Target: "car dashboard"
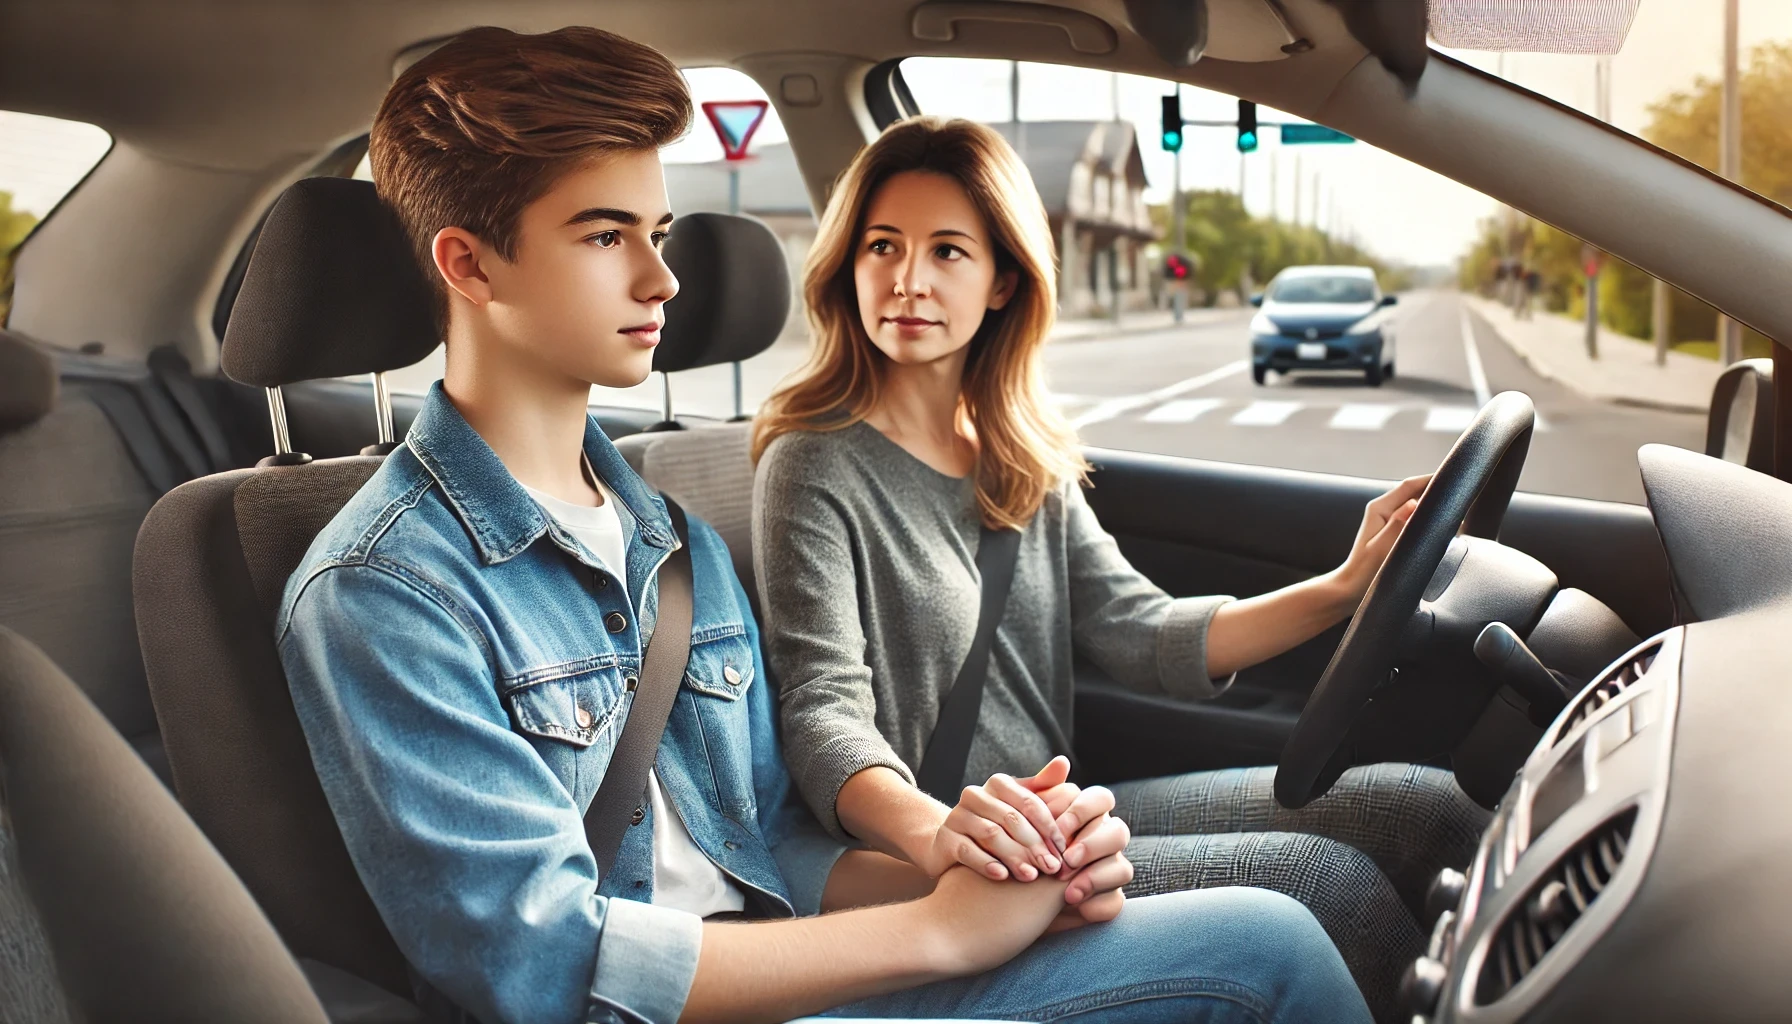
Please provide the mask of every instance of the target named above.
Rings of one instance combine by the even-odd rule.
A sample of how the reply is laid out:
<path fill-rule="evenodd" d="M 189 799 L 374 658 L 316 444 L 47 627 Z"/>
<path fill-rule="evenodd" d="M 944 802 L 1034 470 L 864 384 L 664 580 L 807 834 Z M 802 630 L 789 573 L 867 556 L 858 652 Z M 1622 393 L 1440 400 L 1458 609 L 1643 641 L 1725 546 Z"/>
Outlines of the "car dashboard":
<path fill-rule="evenodd" d="M 1792 817 L 1775 783 L 1792 773 L 1792 590 L 1792 485 L 1739 466 L 1663 446 L 1648 446 L 1639 455 L 1653 513 L 1672 569 L 1681 624 L 1634 647 L 1586 686 L 1543 735 L 1504 796 L 1467 873 L 1440 880 L 1443 908 L 1432 929 L 1427 952 L 1408 973 L 1405 992 L 1416 1022 L 1486 1024 L 1601 1021 L 1792 1021 L 1792 856 Z"/>

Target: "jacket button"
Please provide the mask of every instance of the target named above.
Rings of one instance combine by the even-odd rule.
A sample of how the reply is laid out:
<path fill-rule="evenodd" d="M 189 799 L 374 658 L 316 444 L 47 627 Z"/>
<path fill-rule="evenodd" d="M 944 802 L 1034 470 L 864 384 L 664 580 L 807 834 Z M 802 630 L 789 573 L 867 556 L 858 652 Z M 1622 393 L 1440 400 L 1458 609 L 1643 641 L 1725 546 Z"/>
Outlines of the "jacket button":
<path fill-rule="evenodd" d="M 588 729 L 592 726 L 593 717 L 590 711 L 583 707 L 578 707 L 575 712 L 575 719 L 580 729 Z"/>
<path fill-rule="evenodd" d="M 630 820 L 631 825 L 638 825 L 642 823 L 645 817 L 645 812 L 644 807 L 637 807 L 632 814 Z"/>
<path fill-rule="evenodd" d="M 612 633 L 620 633 L 626 631 L 628 623 L 626 619 L 620 612 L 611 612 L 605 619 L 605 623 L 608 630 Z"/>
<path fill-rule="evenodd" d="M 607 589 L 610 584 L 610 580 L 608 576 L 600 572 L 594 572 L 595 585 L 598 590 L 602 590 Z"/>
<path fill-rule="evenodd" d="M 724 842 L 724 846 L 727 850 L 734 851 L 738 850 L 741 846 L 739 844 L 730 840 Z"/>
<path fill-rule="evenodd" d="M 628 692 L 633 692 L 637 689 L 639 680 L 637 676 L 633 675 L 629 675 L 625 677 L 625 690 Z"/>
<path fill-rule="evenodd" d="M 723 674 L 724 678 L 729 685 L 734 686 L 738 686 L 742 678 L 740 672 L 730 665 L 724 667 Z"/>

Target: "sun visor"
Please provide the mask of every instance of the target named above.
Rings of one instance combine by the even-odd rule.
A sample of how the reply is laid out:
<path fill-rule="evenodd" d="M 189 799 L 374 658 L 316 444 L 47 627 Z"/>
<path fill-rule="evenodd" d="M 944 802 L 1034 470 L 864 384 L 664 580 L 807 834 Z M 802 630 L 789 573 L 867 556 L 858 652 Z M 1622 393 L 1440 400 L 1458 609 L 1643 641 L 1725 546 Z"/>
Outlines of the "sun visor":
<path fill-rule="evenodd" d="M 1429 0 L 1429 33 L 1436 43 L 1445 47 L 1482 51 L 1601 55 L 1616 54 L 1623 47 L 1641 0 Z"/>

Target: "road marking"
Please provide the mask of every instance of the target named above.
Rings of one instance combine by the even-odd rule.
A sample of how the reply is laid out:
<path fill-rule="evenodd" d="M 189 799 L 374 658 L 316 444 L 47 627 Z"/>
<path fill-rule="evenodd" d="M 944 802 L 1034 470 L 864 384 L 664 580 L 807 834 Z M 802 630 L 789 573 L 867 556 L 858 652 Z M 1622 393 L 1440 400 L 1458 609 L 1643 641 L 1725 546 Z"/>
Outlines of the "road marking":
<path fill-rule="evenodd" d="M 1473 328 L 1467 306 L 1463 304 L 1460 309 L 1462 342 L 1467 360 L 1469 373 L 1478 408 L 1486 405 L 1491 400 L 1491 394 L 1475 340 Z"/>
<path fill-rule="evenodd" d="M 1224 400 L 1216 398 L 1198 398 L 1173 400 L 1151 410 L 1142 417 L 1145 422 L 1185 424 L 1191 423 L 1204 414 L 1224 405 Z"/>
<path fill-rule="evenodd" d="M 1469 407 L 1449 406 L 1432 406 L 1428 411 L 1424 427 L 1428 431 L 1460 433 L 1472 422 L 1478 410 Z"/>
<path fill-rule="evenodd" d="M 1207 372 L 1141 395 L 1124 396 L 1103 401 L 1071 420 L 1071 426 L 1077 429 L 1151 406 L 1155 406 L 1228 377 L 1244 372 L 1250 365 L 1249 360 L 1242 359 Z"/>
<path fill-rule="evenodd" d="M 1253 402 L 1230 419 L 1232 425 L 1249 426 L 1279 426 L 1302 407 L 1303 403 L 1296 401 L 1259 400 Z"/>
<path fill-rule="evenodd" d="M 1383 404 L 1346 404 L 1338 409 L 1328 424 L 1329 429 L 1358 430 L 1379 430 L 1383 428 L 1400 407 L 1395 405 Z"/>

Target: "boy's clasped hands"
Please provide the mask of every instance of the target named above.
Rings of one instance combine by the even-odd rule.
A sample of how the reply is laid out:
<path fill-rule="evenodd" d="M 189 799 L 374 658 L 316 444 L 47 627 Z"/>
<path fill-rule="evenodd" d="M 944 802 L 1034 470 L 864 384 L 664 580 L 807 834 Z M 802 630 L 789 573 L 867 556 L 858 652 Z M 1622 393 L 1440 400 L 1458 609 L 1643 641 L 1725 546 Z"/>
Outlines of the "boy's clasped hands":
<path fill-rule="evenodd" d="M 993 775 L 985 784 L 966 787 L 938 830 L 929 851 L 918 866 L 936 878 L 961 865 L 988 880 L 1030 883 L 1044 880 L 1048 889 L 1062 889 L 1064 907 L 1050 928 L 1054 931 L 1115 919 L 1124 907 L 1123 887 L 1131 881 L 1134 869 L 1123 853 L 1131 837 L 1127 824 L 1110 814 L 1116 804 L 1112 793 L 1103 786 L 1081 787 L 1068 781 L 1070 761 L 1059 755 L 1034 776 L 1019 779 L 1005 774 Z"/>

